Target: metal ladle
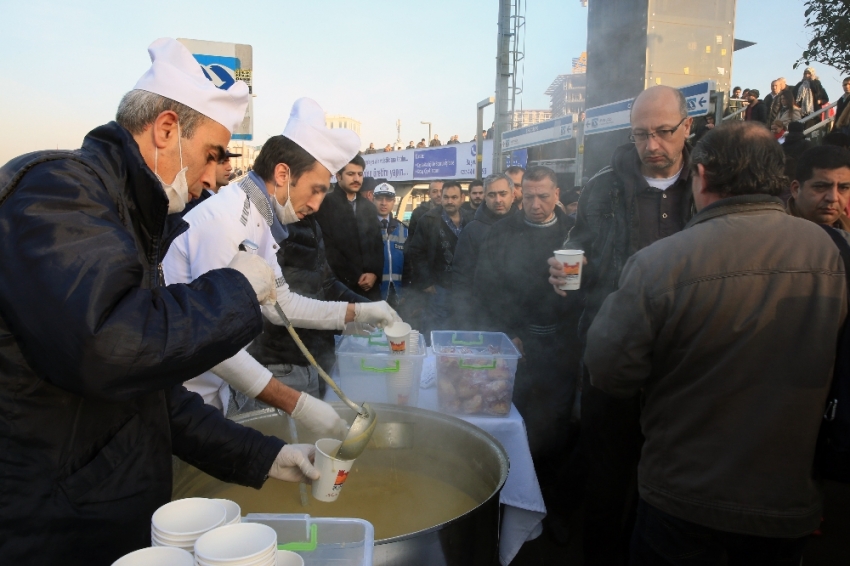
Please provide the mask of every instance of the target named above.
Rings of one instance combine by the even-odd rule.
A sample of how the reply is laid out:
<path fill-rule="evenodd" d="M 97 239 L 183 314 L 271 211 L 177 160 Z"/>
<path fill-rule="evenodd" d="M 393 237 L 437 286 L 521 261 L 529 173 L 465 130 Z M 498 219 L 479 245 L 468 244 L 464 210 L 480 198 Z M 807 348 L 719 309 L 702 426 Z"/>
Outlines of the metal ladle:
<path fill-rule="evenodd" d="M 302 353 L 322 378 L 345 404 L 355 411 L 357 415 L 339 449 L 335 457 L 342 460 L 354 460 L 364 451 L 375 430 L 377 422 L 377 414 L 367 402 L 359 406 L 348 398 L 329 375 L 323 370 L 303 343 L 289 320 L 276 300 L 274 306 L 277 313 L 281 318 L 289 333 Z M 258 253 L 258 245 L 246 238 L 239 246 L 240 250 L 254 254 Z"/>

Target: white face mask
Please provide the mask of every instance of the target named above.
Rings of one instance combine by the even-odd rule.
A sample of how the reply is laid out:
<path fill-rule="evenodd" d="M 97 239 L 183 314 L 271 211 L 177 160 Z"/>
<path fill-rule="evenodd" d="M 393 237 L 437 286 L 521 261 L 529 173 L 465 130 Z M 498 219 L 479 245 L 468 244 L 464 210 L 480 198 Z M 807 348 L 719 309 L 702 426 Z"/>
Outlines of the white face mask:
<path fill-rule="evenodd" d="M 285 225 L 295 223 L 301 221 L 292 205 L 290 195 L 290 184 L 287 180 L 287 200 L 285 205 L 280 205 L 276 196 L 272 198 L 274 205 L 276 215 L 280 222 Z"/>
<path fill-rule="evenodd" d="M 189 199 L 189 192 L 186 174 L 188 167 L 183 167 L 182 154 L 182 145 L 180 137 L 180 128 L 179 121 L 177 125 L 178 135 L 178 145 L 181 170 L 176 174 L 175 178 L 171 184 L 166 184 L 159 175 L 157 170 L 158 164 L 158 148 L 155 152 L 155 169 L 154 173 L 165 192 L 168 199 L 168 214 L 180 213 L 185 207 Z"/>

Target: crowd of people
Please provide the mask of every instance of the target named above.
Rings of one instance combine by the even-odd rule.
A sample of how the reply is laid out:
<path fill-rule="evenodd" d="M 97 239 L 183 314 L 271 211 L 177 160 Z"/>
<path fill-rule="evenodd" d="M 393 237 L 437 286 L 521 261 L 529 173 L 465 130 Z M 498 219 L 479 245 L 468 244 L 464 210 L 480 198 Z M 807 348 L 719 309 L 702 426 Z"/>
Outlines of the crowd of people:
<path fill-rule="evenodd" d="M 430 141 L 426 141 L 426 138 L 422 138 L 417 144 L 412 139 L 404 149 L 401 145 L 396 145 L 389 143 L 385 145 L 381 150 L 374 147 L 374 143 L 370 143 L 368 148 L 361 153 L 366 154 L 372 154 L 384 152 L 403 151 L 401 150 L 417 149 L 442 146 L 443 144 L 438 134 L 434 134 Z M 460 144 L 459 135 L 455 134 L 446 142 L 446 145 Z M 492 130 L 483 130 L 482 135 L 483 139 L 487 139 L 488 132 L 492 134 Z M 470 141 L 475 142 L 475 137 Z"/>
<path fill-rule="evenodd" d="M 165 38 L 150 45 L 151 68 L 121 101 L 115 121 L 91 131 L 78 152 L 46 151 L 17 157 L 0 169 L 0 253 L 10 277 L 0 278 L 0 431 L 7 448 L 1 455 L 0 561 L 14 565 L 34 556 L 67 564 L 104 563 L 149 544 L 149 516 L 171 497 L 171 454 L 225 481 L 259 487 L 270 478 L 291 482 L 317 478 L 311 445 L 288 444 L 225 418 L 260 407 L 277 407 L 318 435 L 341 437 L 347 428 L 334 409 L 322 401 L 319 378 L 284 327 L 291 321 L 322 366 L 333 365 L 333 337 L 350 321 L 382 326 L 405 318 L 429 340 L 431 330 L 503 331 L 522 353 L 512 399 L 522 416 L 546 508 L 545 535 L 558 544 L 568 539 L 570 518 L 582 508 L 583 557 L 586 565 L 799 564 L 807 538 L 823 518 L 823 492 L 815 466 L 816 443 L 835 364 L 837 339 L 848 313 L 847 269 L 835 241 L 850 241 L 850 145 L 834 135 L 789 157 L 788 146 L 806 141 L 798 124 L 829 101 L 811 68 L 793 89 L 777 80 L 767 101 L 750 89 L 744 119 L 707 127 L 690 143 L 693 122 L 681 91 L 658 85 L 641 92 L 630 110 L 630 143 L 615 149 L 611 162 L 574 193 L 546 166 L 512 167 L 468 185 L 468 202 L 457 180 L 431 181 L 428 200 L 414 210 L 408 225 L 395 216 L 396 189 L 367 177 L 356 133 L 325 127 L 320 106 L 309 98 L 296 101 L 283 133 L 267 140 L 248 174 L 232 184 L 227 140 L 242 120 L 251 95 L 243 82 L 222 96 L 181 43 Z M 584 250 L 580 290 L 563 291 L 564 267 L 552 254 L 562 248 Z M 846 79 L 835 133 L 840 134 L 850 95 L 850 79 Z M 788 134 L 777 138 L 776 129 L 789 114 Z"/>

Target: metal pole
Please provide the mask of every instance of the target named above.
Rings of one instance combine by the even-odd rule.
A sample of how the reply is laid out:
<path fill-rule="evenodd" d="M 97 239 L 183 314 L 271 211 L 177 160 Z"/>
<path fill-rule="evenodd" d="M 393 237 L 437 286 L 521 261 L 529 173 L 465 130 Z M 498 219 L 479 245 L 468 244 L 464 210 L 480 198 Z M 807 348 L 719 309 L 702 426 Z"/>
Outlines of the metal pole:
<path fill-rule="evenodd" d="M 431 122 L 421 121 L 420 123 L 424 125 L 427 124 L 428 126 L 428 142 L 430 145 L 431 138 L 432 140 L 431 133 L 432 124 Z"/>
<path fill-rule="evenodd" d="M 476 179 L 482 180 L 483 154 L 483 139 L 482 135 L 483 127 L 483 112 L 484 108 L 494 103 L 494 97 L 490 97 L 481 101 L 477 105 L 477 119 L 476 142 Z"/>
<path fill-rule="evenodd" d="M 582 121 L 576 124 L 578 132 L 575 127 L 573 132 L 576 132 L 576 152 L 575 171 L 574 186 L 578 187 L 582 186 L 583 173 L 584 147 L 584 127 L 585 121 Z"/>
<path fill-rule="evenodd" d="M 723 119 L 723 115 L 726 109 L 726 92 L 718 89 L 715 93 L 715 127 L 720 125 Z"/>
<path fill-rule="evenodd" d="M 502 157 L 502 134 L 509 130 L 509 119 L 508 106 L 510 99 L 509 91 L 511 70 L 510 61 L 511 14 L 512 8 L 512 0 L 499 0 L 499 8 L 497 45 L 497 70 L 496 75 L 495 118 L 493 142 L 493 173 L 503 172 L 504 168 Z"/>

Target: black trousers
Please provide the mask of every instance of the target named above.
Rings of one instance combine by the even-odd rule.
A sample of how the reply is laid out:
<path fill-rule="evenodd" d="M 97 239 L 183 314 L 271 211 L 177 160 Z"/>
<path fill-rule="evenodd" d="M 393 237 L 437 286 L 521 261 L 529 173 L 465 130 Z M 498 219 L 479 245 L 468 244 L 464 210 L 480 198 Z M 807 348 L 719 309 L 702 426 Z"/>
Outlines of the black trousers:
<path fill-rule="evenodd" d="M 796 566 L 800 564 L 807 537 L 795 538 L 771 538 L 725 532 L 698 525 L 672 516 L 641 500 L 638 506 L 636 523 L 632 539 L 631 566 L 713 566 L 723 564 L 730 566 Z"/>
<path fill-rule="evenodd" d="M 590 385 L 588 372 L 585 368 L 582 387 L 580 447 L 586 475 L 585 489 L 583 546 L 585 566 L 623 566 L 628 563 L 628 551 L 637 504 L 637 467 L 643 442 L 640 426 L 640 400 L 638 396 L 627 399 L 615 398 Z"/>
<path fill-rule="evenodd" d="M 565 331 L 560 329 L 550 334 L 541 335 L 525 332 L 519 333 L 525 353 L 518 366 L 513 401 L 524 420 L 535 469 L 547 509 L 547 518 L 559 517 L 564 520 L 580 502 L 582 489 L 580 464 L 574 454 L 578 441 L 578 425 L 572 422 L 572 411 L 579 381 L 578 360 L 581 352 L 576 340 L 564 340 Z"/>

